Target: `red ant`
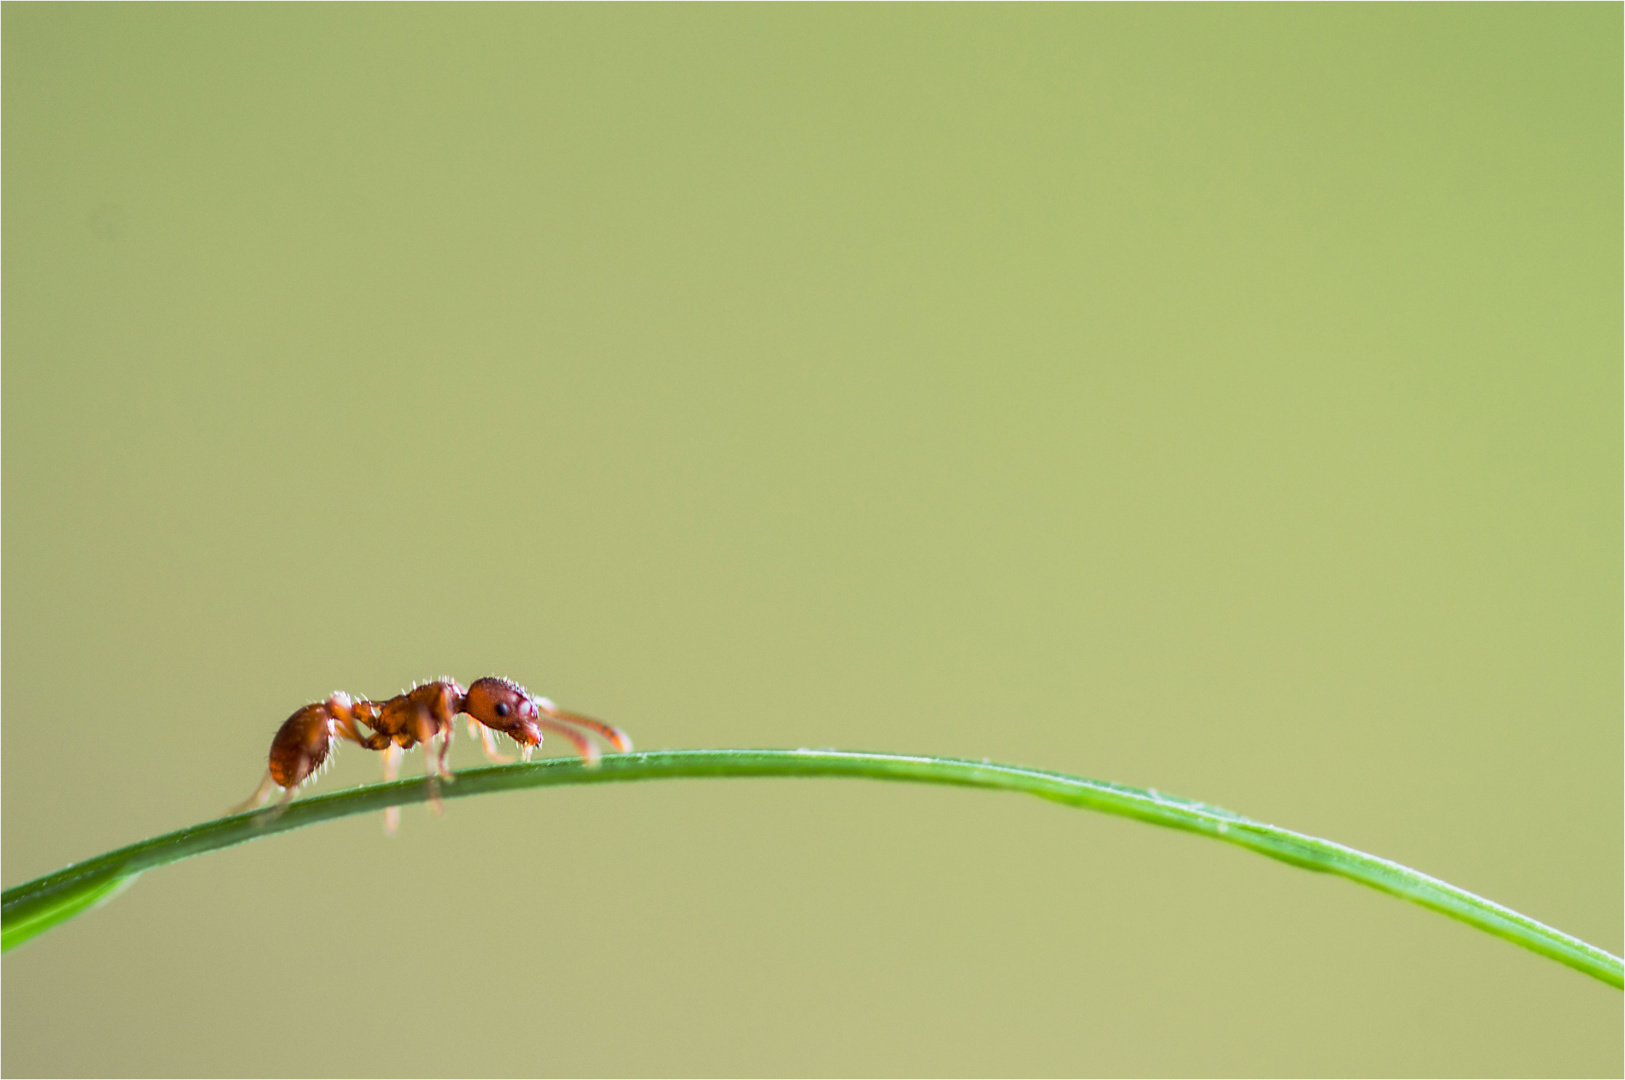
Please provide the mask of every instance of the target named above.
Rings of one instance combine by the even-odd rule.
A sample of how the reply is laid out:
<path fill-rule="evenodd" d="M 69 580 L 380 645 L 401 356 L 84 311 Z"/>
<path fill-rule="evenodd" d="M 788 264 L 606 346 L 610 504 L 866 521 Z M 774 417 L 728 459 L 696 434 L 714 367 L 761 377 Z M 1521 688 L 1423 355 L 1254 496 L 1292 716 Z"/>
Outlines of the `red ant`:
<path fill-rule="evenodd" d="M 622 752 L 631 752 L 632 740 L 617 727 L 558 709 L 549 699 L 533 696 L 525 688 L 503 677 L 478 678 L 467 690 L 452 679 L 440 679 L 418 685 L 386 701 L 355 700 L 341 691 L 297 711 L 284 722 L 272 740 L 267 774 L 254 794 L 232 812 L 263 806 L 279 786 L 284 791 L 278 808 L 290 802 L 296 789 L 316 775 L 330 760 L 336 741 L 342 739 L 384 753 L 385 781 L 396 779 L 402 752 L 421 743 L 424 747 L 432 804 L 438 809 L 439 779 L 452 780 L 447 760 L 457 714 L 467 714 L 469 734 L 480 739 L 488 759 L 504 764 L 514 760 L 498 753 L 494 732 L 501 732 L 517 742 L 526 761 L 541 743 L 543 729 L 565 736 L 588 766 L 596 766 L 601 752 L 578 728 L 593 732 Z M 398 819 L 398 806 L 385 811 L 390 831 Z M 433 739 L 441 739 L 438 754 L 431 757 Z"/>

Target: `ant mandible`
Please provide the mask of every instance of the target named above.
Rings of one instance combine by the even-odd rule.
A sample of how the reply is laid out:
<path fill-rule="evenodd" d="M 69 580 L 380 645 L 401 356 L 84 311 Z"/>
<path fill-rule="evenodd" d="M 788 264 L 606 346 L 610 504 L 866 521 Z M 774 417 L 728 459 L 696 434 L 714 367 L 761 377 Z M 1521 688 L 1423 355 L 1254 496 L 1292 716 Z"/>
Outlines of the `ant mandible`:
<path fill-rule="evenodd" d="M 504 733 L 518 744 L 527 762 L 547 730 L 564 736 L 588 765 L 596 765 L 601 752 L 580 729 L 595 733 L 621 752 L 630 752 L 633 744 L 625 732 L 609 724 L 558 709 L 554 703 L 503 677 L 479 678 L 466 689 L 449 677 L 422 683 L 384 702 L 352 698 L 342 690 L 298 710 L 283 723 L 271 742 L 268 771 L 255 793 L 232 812 L 261 807 L 280 787 L 283 792 L 279 807 L 287 805 L 297 789 L 329 763 L 337 741 L 343 739 L 383 753 L 385 781 L 396 779 L 403 751 L 423 744 L 432 805 L 439 807 L 438 784 L 453 779 L 447 761 L 456 715 L 466 714 L 470 736 L 479 738 L 489 760 L 506 764 L 514 759 L 499 754 L 494 733 Z M 385 812 L 390 831 L 398 819 L 398 807 Z M 441 739 L 437 755 L 432 752 L 435 738 Z"/>

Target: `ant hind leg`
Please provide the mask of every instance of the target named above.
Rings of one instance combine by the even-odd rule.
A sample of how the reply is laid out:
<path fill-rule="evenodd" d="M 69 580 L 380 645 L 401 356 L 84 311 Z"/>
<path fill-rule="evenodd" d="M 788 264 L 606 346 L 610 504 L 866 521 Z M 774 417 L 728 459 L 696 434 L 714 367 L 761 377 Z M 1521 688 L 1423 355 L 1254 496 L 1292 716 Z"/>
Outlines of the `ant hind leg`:
<path fill-rule="evenodd" d="M 301 754 L 294 773 L 295 779 L 286 787 L 282 789 L 282 796 L 273 807 L 254 820 L 256 827 L 267 825 L 281 816 L 285 811 L 299 788 L 315 774 L 308 756 Z"/>
<path fill-rule="evenodd" d="M 227 817 L 262 807 L 279 788 L 268 769 L 256 790 L 247 800 L 235 805 L 226 812 Z"/>

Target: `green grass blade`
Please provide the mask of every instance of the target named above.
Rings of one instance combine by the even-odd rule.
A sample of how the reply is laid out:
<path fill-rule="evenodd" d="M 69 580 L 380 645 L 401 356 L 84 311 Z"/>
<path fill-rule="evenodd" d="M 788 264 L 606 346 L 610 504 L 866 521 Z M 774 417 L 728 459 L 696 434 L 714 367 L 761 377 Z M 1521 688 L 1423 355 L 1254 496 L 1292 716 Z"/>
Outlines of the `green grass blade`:
<path fill-rule="evenodd" d="M 1303 868 L 1335 874 L 1445 914 L 1621 988 L 1625 981 L 1620 958 L 1505 907 L 1407 867 L 1334 843 L 1258 822 L 1218 808 L 1156 792 L 1023 767 L 931 757 L 825 750 L 676 750 L 606 756 L 596 769 L 570 758 L 464 771 L 441 789 L 445 798 L 549 786 L 676 778 L 841 777 L 942 784 L 1024 792 L 1067 804 L 1188 831 L 1235 844 Z M 6 890 L 0 897 L 5 950 L 111 897 L 138 873 L 191 856 L 337 818 L 428 799 L 422 778 L 367 786 L 294 801 L 283 813 L 257 812 L 231 816 L 134 844 Z"/>
<path fill-rule="evenodd" d="M 23 897 L 15 907 L 7 906 L 4 912 L 3 930 L 0 934 L 0 951 L 5 951 L 57 924 L 116 897 L 132 884 L 137 875 L 103 872 L 74 878 L 71 887 L 51 893 Z"/>

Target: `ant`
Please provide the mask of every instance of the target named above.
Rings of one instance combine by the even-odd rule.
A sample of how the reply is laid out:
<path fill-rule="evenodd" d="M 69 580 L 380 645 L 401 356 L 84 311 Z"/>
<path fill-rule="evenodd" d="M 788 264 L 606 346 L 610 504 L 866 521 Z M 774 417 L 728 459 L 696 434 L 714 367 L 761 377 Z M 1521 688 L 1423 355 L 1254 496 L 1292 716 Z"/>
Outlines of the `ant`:
<path fill-rule="evenodd" d="M 470 736 L 479 738 L 488 759 L 503 765 L 514 760 L 498 752 L 494 732 L 505 734 L 518 744 L 525 761 L 541 743 L 543 729 L 565 736 L 588 766 L 597 765 L 601 751 L 579 729 L 586 728 L 622 752 L 631 752 L 633 742 L 624 732 L 609 724 L 558 709 L 549 699 L 535 696 L 509 679 L 494 676 L 478 679 L 466 689 L 449 677 L 422 683 L 383 702 L 352 698 L 342 690 L 298 710 L 283 723 L 272 740 L 268 771 L 253 795 L 231 812 L 258 808 L 280 787 L 283 791 L 276 813 L 291 800 L 297 788 L 315 776 L 330 760 L 337 741 L 342 739 L 384 753 L 384 780 L 395 780 L 404 751 L 423 744 L 432 805 L 439 811 L 438 782 L 453 780 L 447 761 L 457 715 L 466 714 Z M 386 827 L 393 833 L 399 817 L 398 806 L 386 810 Z M 435 738 L 441 739 L 437 755 L 431 755 Z"/>

